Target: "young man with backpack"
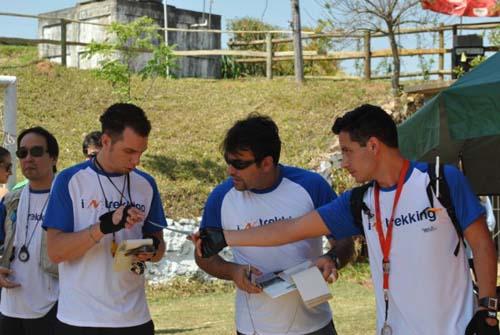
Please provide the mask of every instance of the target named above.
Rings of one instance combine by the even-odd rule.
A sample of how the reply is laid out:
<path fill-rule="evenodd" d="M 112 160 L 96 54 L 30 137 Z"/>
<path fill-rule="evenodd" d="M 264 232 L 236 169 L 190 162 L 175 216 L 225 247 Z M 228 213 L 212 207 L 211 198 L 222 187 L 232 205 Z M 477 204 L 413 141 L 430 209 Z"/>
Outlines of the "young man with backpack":
<path fill-rule="evenodd" d="M 364 206 L 352 204 L 354 191 L 347 191 L 332 202 L 299 218 L 244 231 L 220 231 L 216 229 L 205 229 L 193 237 L 200 253 L 206 256 L 226 246 L 272 246 L 331 233 L 337 239 L 363 233 L 367 241 L 377 306 L 377 334 L 442 335 L 499 335 L 497 318 L 496 281 L 497 266 L 495 249 L 485 222 L 485 213 L 462 173 L 454 167 L 446 166 L 440 170 L 448 187 L 450 204 L 444 204 L 428 186 L 434 182 L 428 163 L 410 162 L 403 157 L 398 149 L 396 125 L 389 115 L 379 107 L 364 104 L 336 120 L 332 129 L 339 137 L 343 157 L 342 166 L 360 183 L 369 183 L 361 193 Z M 479 290 L 479 307 L 474 312 L 472 284 L 461 236 L 469 243 L 473 252 Z M 356 217 L 360 211 L 361 225 L 356 224 Z"/>

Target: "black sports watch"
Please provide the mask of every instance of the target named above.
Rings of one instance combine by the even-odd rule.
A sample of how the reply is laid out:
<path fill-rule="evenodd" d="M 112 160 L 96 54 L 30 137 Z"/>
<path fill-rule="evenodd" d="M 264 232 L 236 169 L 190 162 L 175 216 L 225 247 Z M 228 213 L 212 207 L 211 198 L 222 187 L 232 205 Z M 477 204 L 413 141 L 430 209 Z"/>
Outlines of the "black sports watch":
<path fill-rule="evenodd" d="M 338 258 L 336 253 L 334 249 L 332 248 L 324 255 L 327 256 L 331 258 L 335 265 L 337 270 L 341 268 L 341 266 L 339 258 Z"/>
<path fill-rule="evenodd" d="M 488 317 L 493 318 L 497 318 L 498 304 L 498 299 L 495 297 L 483 297 L 478 300 L 478 305 L 481 307 L 487 308 L 486 309 L 488 313 Z"/>

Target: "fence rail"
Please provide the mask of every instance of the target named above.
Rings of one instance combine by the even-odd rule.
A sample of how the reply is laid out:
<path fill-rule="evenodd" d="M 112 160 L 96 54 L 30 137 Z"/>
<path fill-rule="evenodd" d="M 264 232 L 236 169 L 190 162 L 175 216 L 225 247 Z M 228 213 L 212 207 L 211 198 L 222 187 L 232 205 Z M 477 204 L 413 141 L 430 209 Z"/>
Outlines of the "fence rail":
<path fill-rule="evenodd" d="M 174 50 L 174 55 L 182 57 L 229 56 L 236 57 L 236 63 L 266 63 L 266 77 L 272 80 L 272 73 L 273 63 L 293 60 L 293 51 L 273 51 L 273 46 L 284 43 L 291 43 L 293 38 L 272 38 L 272 34 L 289 34 L 293 32 L 286 30 L 251 31 L 204 29 L 160 28 L 159 29 L 173 32 L 251 34 L 265 34 L 265 39 L 244 42 L 240 41 L 229 41 L 229 48 L 249 46 L 265 45 L 265 51 L 227 49 L 197 50 Z M 389 49 L 371 50 L 371 39 L 387 36 L 382 32 L 373 33 L 367 32 L 363 34 L 337 30 L 329 32 L 318 33 L 302 31 L 302 40 L 325 38 L 355 38 L 363 41 L 363 51 L 349 51 L 329 52 L 325 54 L 320 54 L 316 51 L 304 50 L 303 55 L 304 61 L 327 61 L 364 59 L 364 65 L 363 78 L 367 80 L 385 78 L 389 79 L 390 75 L 372 75 L 371 66 L 372 58 L 391 57 L 393 52 Z M 454 37 L 459 29 L 476 30 L 494 29 L 500 27 L 500 22 L 490 22 L 488 23 L 475 23 L 416 28 L 417 29 L 401 29 L 396 32 L 397 35 L 436 32 L 439 37 L 439 47 L 426 49 L 399 49 L 400 56 L 439 55 L 437 69 L 424 73 L 437 75 L 442 79 L 451 72 L 444 69 L 444 57 L 453 50 L 445 47 L 444 31 L 452 31 Z M 61 36 L 60 40 L 42 39 L 32 39 L 5 37 L 0 37 L 0 44 L 13 45 L 35 46 L 40 44 L 61 45 L 61 65 L 66 66 L 67 46 L 87 46 L 88 43 L 67 40 L 67 25 L 75 23 L 102 26 L 110 26 L 106 24 L 49 16 L 0 12 L 0 16 L 9 16 L 49 20 L 54 21 L 54 26 L 60 25 Z M 402 73 L 400 77 L 409 77 L 422 76 L 423 72 L 413 72 L 409 73 Z M 500 51 L 500 46 L 484 46 L 485 51 Z"/>

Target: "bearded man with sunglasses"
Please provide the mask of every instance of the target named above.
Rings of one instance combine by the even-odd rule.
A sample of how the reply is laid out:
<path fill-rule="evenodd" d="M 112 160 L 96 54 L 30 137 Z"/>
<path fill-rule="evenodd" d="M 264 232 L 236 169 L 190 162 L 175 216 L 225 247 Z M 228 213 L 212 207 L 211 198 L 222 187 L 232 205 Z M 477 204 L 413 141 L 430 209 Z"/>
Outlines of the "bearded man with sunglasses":
<path fill-rule="evenodd" d="M 151 125 L 143 110 L 133 104 L 122 104 L 111 105 L 100 117 L 102 128 L 102 148 L 96 157 L 62 171 L 55 181 L 43 226 L 48 230 L 48 252 L 51 259 L 59 264 L 61 289 L 58 308 L 56 334 L 63 335 L 95 334 L 154 335 L 154 330 L 145 295 L 144 261 L 158 262 L 162 257 L 165 250 L 162 230 L 167 224 L 155 180 L 149 175 L 137 169 L 141 156 L 147 147 Z M 133 266 L 123 271 L 114 271 L 113 266 L 116 247 L 123 240 L 152 238 L 155 250 L 138 254 Z"/>
<path fill-rule="evenodd" d="M 215 188 L 210 195 L 206 203 L 200 228 L 214 227 L 230 230 L 236 230 L 263 225 L 286 218 L 298 217 L 333 200 L 336 196 L 329 185 L 320 175 L 298 168 L 279 164 L 281 144 L 277 127 L 272 118 L 252 114 L 248 118 L 238 121 L 228 130 L 221 146 L 230 178 Z M 314 308 L 307 308 L 296 291 L 274 299 L 270 298 L 251 278 L 286 269 L 309 260 L 315 262 L 322 272 L 325 279 L 331 282 L 336 270 L 336 257 L 322 256 L 322 238 L 316 238 L 271 248 L 232 248 L 234 261 L 227 261 L 218 255 L 207 258 L 202 258 L 195 254 L 196 263 L 206 272 L 218 278 L 233 281 L 237 287 L 236 298 L 236 322 L 237 334 L 287 334 L 302 335 L 307 334 L 326 335 L 336 334 L 329 305 L 324 303 Z M 348 257 L 353 240 L 337 241 L 337 253 Z"/>
<path fill-rule="evenodd" d="M 48 259 L 46 244 L 46 235 L 41 226 L 47 204 L 59 154 L 58 144 L 54 136 L 44 128 L 34 127 L 23 131 L 18 135 L 16 156 L 18 157 L 23 175 L 28 179 L 28 185 L 7 194 L 4 200 L 6 212 L 0 219 L 4 223 L 6 235 L 4 253 L 0 263 L 0 286 L 2 286 L 0 334 L 41 335 L 50 335 L 54 334 L 59 287 L 57 266 Z"/>

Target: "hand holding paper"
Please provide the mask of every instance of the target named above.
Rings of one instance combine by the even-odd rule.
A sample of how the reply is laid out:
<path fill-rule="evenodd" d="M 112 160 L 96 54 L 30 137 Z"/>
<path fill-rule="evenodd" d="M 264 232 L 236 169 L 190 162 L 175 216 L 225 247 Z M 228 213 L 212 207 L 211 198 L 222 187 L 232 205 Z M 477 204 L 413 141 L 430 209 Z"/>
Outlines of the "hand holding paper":
<path fill-rule="evenodd" d="M 136 256 L 142 254 L 149 252 L 154 252 L 153 240 L 150 238 L 145 239 L 134 239 L 122 241 L 119 245 L 116 252 L 114 259 L 114 271 L 120 271 L 129 270 Z"/>

